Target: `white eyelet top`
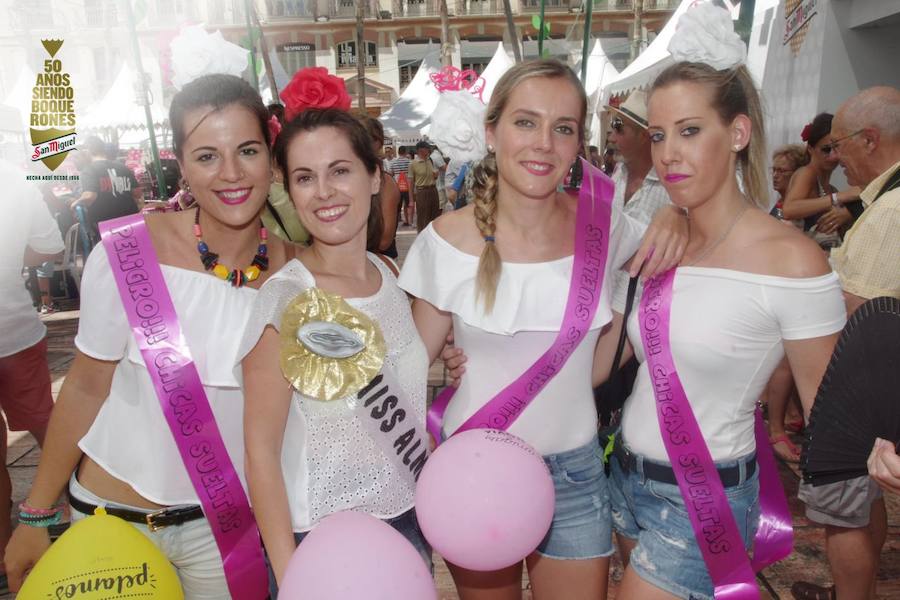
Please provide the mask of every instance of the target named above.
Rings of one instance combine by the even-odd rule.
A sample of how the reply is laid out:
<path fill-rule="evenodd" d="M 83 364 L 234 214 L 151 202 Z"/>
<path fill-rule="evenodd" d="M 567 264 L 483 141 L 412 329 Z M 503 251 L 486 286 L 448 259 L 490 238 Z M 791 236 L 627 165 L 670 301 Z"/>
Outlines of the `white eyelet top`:
<path fill-rule="evenodd" d="M 418 237 L 407 256 L 399 281 L 403 289 L 440 309 L 452 313 L 455 344 L 467 354 L 466 372 L 444 416 L 443 433 L 448 436 L 499 392 L 523 373 L 551 346 L 561 327 L 574 261 L 573 256 L 540 263 L 503 263 L 493 312 L 486 314 L 475 296 L 475 280 L 479 258 L 460 251 L 438 235 L 430 224 Z M 594 350 L 602 328 L 611 321 L 612 271 L 621 267 L 637 250 L 646 227 L 614 208 L 612 218 L 609 255 L 598 308 L 589 332 L 571 355 L 564 369 L 553 378 L 509 428 L 509 432 L 522 438 L 543 455 L 561 452 L 582 446 L 592 439 L 597 430 L 597 417 L 591 383 Z"/>
<path fill-rule="evenodd" d="M 414 501 L 414 489 L 408 485 L 395 464 L 395 458 L 386 456 L 366 431 L 344 399 L 322 402 L 294 391 L 285 429 L 282 452 L 282 470 L 290 507 L 293 530 L 299 532 L 309 530 L 322 518 L 340 510 L 356 510 L 383 519 L 395 517 L 412 508 Z M 380 259 L 370 254 L 369 259 L 380 271 L 383 284 L 373 296 L 345 299 L 349 304 L 372 318 L 380 327 L 387 346 L 386 364 L 392 367 L 420 423 L 424 427 L 428 364 L 426 350 L 414 326 L 408 299 L 397 286 L 395 277 Z M 314 277 L 298 259 L 290 261 L 261 287 L 237 356 L 238 361 L 251 351 L 267 326 L 279 327 L 284 307 L 301 292 L 316 285 Z"/>

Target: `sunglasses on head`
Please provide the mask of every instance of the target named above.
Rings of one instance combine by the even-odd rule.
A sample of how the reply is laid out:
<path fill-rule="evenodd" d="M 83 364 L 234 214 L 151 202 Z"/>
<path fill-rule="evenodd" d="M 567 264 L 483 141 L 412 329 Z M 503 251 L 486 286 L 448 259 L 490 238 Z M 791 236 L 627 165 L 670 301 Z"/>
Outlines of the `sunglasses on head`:
<path fill-rule="evenodd" d="M 618 134 L 622 134 L 624 130 L 624 121 L 619 117 L 615 117 L 611 120 L 610 125 L 611 129 Z"/>

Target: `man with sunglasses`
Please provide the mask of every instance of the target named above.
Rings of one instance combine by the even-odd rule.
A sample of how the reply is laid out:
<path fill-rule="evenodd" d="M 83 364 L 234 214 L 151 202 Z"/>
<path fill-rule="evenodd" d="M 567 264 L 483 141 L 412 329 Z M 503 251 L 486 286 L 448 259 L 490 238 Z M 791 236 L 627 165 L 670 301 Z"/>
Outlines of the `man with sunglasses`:
<path fill-rule="evenodd" d="M 849 183 L 864 188 L 860 196 L 866 209 L 845 236 L 843 245 L 831 251 L 831 264 L 840 278 L 849 315 L 869 299 L 886 296 L 900 299 L 900 89 L 883 86 L 866 89 L 843 103 L 833 120 L 830 145 L 837 156 Z M 828 589 L 804 582 L 795 583 L 791 590 L 795 598 L 874 598 L 875 577 L 880 553 L 886 538 L 887 524 L 884 500 L 874 482 L 866 476 L 813 488 L 801 484 L 800 497 L 807 505 L 807 518 L 825 526 L 827 555 L 835 586 Z M 894 483 L 900 486 L 900 477 L 890 478 L 886 473 L 891 465 L 900 466 L 895 450 L 876 443 L 870 459 L 870 472 L 874 474 L 877 482 L 890 489 Z"/>
<path fill-rule="evenodd" d="M 661 207 L 670 203 L 670 199 L 652 165 L 650 138 L 647 132 L 647 116 L 646 93 L 640 90 L 632 92 L 619 106 L 606 105 L 605 109 L 611 114 L 608 144 L 616 148 L 622 160 L 612 172 L 611 177 L 615 185 L 613 204 L 617 204 L 623 212 L 646 225 L 650 223 L 656 211 Z M 595 392 L 603 424 L 609 421 L 608 407 L 618 407 L 630 392 L 636 373 L 637 362 L 633 359 L 622 367 L 622 371 L 613 384 L 601 386 Z M 625 312 L 629 279 L 628 272 L 619 270 L 615 273 L 613 281 L 612 308 L 619 313 Z M 639 280 L 635 297 L 640 298 L 642 284 Z"/>

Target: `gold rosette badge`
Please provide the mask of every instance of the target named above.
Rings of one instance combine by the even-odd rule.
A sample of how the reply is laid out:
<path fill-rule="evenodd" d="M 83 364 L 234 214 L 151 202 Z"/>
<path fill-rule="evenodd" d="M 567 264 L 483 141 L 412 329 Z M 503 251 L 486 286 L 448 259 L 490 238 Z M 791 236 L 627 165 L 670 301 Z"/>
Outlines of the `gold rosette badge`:
<path fill-rule="evenodd" d="M 353 308 L 340 296 L 315 288 L 309 288 L 289 302 L 282 315 L 280 331 L 280 362 L 283 373 L 297 391 L 306 396 L 325 401 L 336 400 L 356 393 L 374 378 L 382 368 L 385 352 L 384 338 L 377 324 L 361 312 Z"/>

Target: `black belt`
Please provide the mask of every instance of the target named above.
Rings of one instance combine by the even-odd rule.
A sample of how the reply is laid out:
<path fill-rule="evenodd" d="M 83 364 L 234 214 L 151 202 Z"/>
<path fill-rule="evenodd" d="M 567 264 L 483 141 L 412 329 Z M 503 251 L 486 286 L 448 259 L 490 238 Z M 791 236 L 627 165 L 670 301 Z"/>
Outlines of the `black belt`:
<path fill-rule="evenodd" d="M 205 517 L 202 508 L 198 505 L 194 506 L 177 507 L 161 509 L 147 513 L 139 511 L 107 506 L 103 508 L 107 514 L 117 517 L 127 521 L 146 525 L 152 533 L 166 527 L 178 525 Z M 98 506 L 81 500 L 75 497 L 70 490 L 69 495 L 69 504 L 77 511 L 87 515 L 93 515 Z"/>
<path fill-rule="evenodd" d="M 643 475 L 648 479 L 662 483 L 677 485 L 677 479 L 671 466 L 659 464 L 646 460 L 642 464 Z M 613 454 L 618 460 L 620 467 L 627 473 L 636 470 L 638 457 L 626 448 L 620 437 L 616 437 Z M 722 482 L 723 487 L 728 488 L 741 483 L 741 464 L 729 467 L 717 469 Z M 745 474 L 745 479 L 749 479 L 755 472 L 757 464 L 755 454 L 747 460 L 744 468 Z"/>

